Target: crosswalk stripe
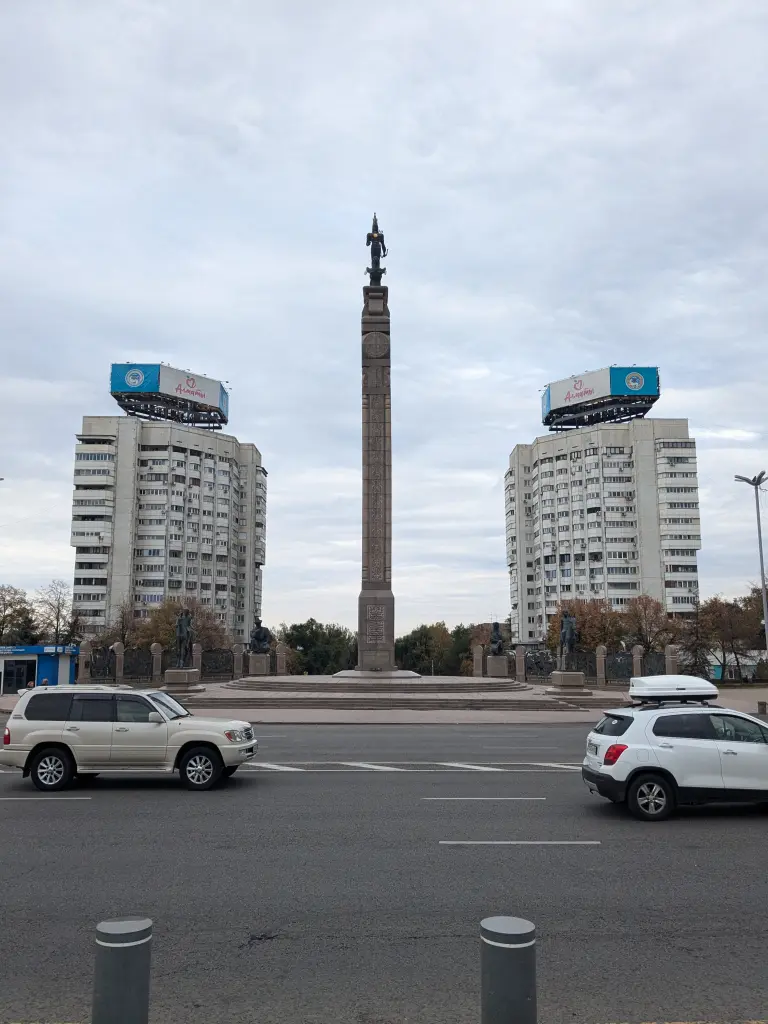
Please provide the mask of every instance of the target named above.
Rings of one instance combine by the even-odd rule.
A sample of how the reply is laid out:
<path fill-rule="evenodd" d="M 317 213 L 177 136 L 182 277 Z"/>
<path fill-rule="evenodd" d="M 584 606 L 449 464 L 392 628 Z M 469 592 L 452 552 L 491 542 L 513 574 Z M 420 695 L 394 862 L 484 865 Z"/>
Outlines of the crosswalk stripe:
<path fill-rule="evenodd" d="M 401 772 L 407 770 L 402 768 L 364 762 L 347 762 L 343 761 L 338 763 L 350 767 L 367 769 L 372 771 L 395 772 Z"/>
<path fill-rule="evenodd" d="M 542 767 L 547 767 L 556 768 L 573 771 L 580 771 L 582 765 L 561 763 L 543 762 L 539 762 L 534 764 L 536 764 Z"/>
<path fill-rule="evenodd" d="M 296 767 L 259 761 L 257 764 L 253 765 L 253 767 L 257 767 L 279 772 L 304 772 L 305 769 Z"/>
<path fill-rule="evenodd" d="M 470 771 L 491 772 L 503 772 L 504 769 L 487 765 L 481 765 L 453 762 L 434 762 L 436 763 L 451 768 L 456 768 Z"/>

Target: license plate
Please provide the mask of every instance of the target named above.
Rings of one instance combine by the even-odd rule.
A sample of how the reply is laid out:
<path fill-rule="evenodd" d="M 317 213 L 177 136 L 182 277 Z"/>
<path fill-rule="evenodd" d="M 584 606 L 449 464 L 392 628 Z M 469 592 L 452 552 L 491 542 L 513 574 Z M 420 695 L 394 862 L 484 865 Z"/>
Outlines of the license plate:
<path fill-rule="evenodd" d="M 588 742 L 587 747 L 587 752 L 593 755 L 597 755 L 599 749 L 598 745 L 592 742 Z"/>

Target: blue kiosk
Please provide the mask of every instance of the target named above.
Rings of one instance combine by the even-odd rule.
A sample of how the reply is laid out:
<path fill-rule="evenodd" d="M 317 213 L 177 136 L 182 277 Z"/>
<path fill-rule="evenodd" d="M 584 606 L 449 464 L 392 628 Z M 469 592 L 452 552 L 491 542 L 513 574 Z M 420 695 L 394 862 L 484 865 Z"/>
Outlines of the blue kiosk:
<path fill-rule="evenodd" d="M 76 667 L 79 650 L 78 645 L 12 645 L 0 647 L 0 694 L 16 694 L 18 690 L 26 688 L 31 682 L 41 686 L 46 679 L 48 685 L 71 685 L 75 683 Z"/>

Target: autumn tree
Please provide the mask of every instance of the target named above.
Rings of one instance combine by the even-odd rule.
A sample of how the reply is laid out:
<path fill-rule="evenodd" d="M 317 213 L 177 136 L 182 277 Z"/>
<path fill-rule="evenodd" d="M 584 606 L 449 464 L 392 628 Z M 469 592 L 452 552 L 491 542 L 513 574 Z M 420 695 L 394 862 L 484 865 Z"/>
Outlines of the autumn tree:
<path fill-rule="evenodd" d="M 122 643 L 126 648 L 136 646 L 136 639 L 140 620 L 136 619 L 132 600 L 128 596 L 119 604 L 115 613 L 110 622 L 98 636 L 96 643 L 100 646 L 108 647 L 117 642 Z"/>
<path fill-rule="evenodd" d="M 726 670 L 732 659 L 737 675 L 741 676 L 741 665 L 747 652 L 755 649 L 756 643 L 761 634 L 762 607 L 749 599 L 727 600 L 717 596 L 702 603 L 700 612 L 703 631 L 709 639 L 711 655 L 722 668 L 722 679 L 726 678 Z"/>
<path fill-rule="evenodd" d="M 560 643 L 561 620 L 563 613 L 567 611 L 576 619 L 578 634 L 577 646 L 580 650 L 591 651 L 601 644 L 606 646 L 610 652 L 620 649 L 625 636 L 626 627 L 621 614 L 613 609 L 608 601 L 599 599 L 585 600 L 578 599 L 563 602 L 559 607 L 556 615 L 549 620 L 546 643 L 550 650 L 557 651 Z"/>
<path fill-rule="evenodd" d="M 701 603 L 696 601 L 693 613 L 679 622 L 679 631 L 677 639 L 679 665 L 682 672 L 699 677 L 709 678 L 710 672 L 710 655 L 712 648 L 712 639 L 706 619 L 701 612 Z"/>
<path fill-rule="evenodd" d="M 154 609 L 146 619 L 139 619 L 132 639 L 135 646 L 148 647 L 153 643 L 159 643 L 166 649 L 175 649 L 176 641 L 176 619 L 183 606 L 191 611 L 193 619 L 193 642 L 201 644 L 204 650 L 227 648 L 233 644 L 223 624 L 209 606 L 202 605 L 197 599 L 188 599 L 182 604 L 168 600 Z"/>
<path fill-rule="evenodd" d="M 49 643 L 58 645 L 72 642 L 71 638 L 73 621 L 72 589 L 63 579 L 54 579 L 47 585 L 38 590 L 34 602 L 40 624 L 45 640 Z"/>
<path fill-rule="evenodd" d="M 674 643 L 679 634 L 679 620 L 670 619 L 660 602 L 646 594 L 630 600 L 621 614 L 624 628 L 624 639 L 628 648 L 639 644 L 647 652 L 655 651 L 662 652 L 668 644 Z"/>

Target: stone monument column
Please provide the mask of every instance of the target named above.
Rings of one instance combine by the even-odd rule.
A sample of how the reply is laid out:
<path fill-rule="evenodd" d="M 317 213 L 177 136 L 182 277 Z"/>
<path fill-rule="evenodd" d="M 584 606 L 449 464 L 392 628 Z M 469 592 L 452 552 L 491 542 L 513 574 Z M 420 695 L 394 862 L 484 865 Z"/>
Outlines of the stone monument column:
<path fill-rule="evenodd" d="M 392 502 L 390 348 L 390 318 L 387 286 L 372 284 L 363 288 L 362 336 L 362 580 L 358 606 L 358 672 L 394 671 L 394 598 L 391 583 Z"/>

